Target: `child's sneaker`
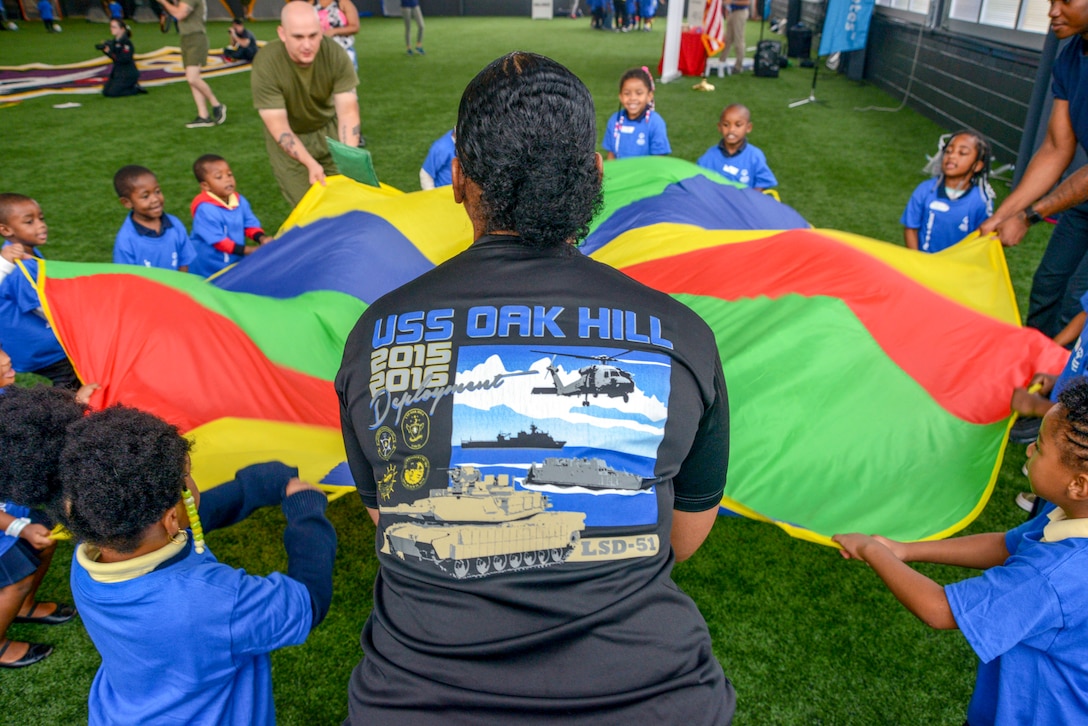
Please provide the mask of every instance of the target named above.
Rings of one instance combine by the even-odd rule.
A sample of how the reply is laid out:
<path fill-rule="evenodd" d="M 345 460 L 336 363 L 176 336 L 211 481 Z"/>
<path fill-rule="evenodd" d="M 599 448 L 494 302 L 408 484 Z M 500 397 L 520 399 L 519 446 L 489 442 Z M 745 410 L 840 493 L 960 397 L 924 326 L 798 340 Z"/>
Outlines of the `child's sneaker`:
<path fill-rule="evenodd" d="M 225 122 L 227 110 L 225 104 L 221 104 L 212 108 L 212 119 L 215 125 L 220 125 Z"/>
<path fill-rule="evenodd" d="M 410 56 L 413 55 L 413 51 L 410 47 L 406 50 L 406 54 Z"/>
<path fill-rule="evenodd" d="M 425 55 L 424 50 L 422 46 L 417 46 L 415 50 L 416 53 L 420 55 Z"/>
<path fill-rule="evenodd" d="M 1018 507 L 1030 513 L 1033 510 L 1037 497 L 1034 493 L 1028 492 L 1020 492 L 1016 497 L 1015 501 Z"/>
<path fill-rule="evenodd" d="M 216 125 L 216 122 L 211 118 L 198 116 L 192 121 L 186 124 L 186 128 L 196 128 L 211 127 Z"/>

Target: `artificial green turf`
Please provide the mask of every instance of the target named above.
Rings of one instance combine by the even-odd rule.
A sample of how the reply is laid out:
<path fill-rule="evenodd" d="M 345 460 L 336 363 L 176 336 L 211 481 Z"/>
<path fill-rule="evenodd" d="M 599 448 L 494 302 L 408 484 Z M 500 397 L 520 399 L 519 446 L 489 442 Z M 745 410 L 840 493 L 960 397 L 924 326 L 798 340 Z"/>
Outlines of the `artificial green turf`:
<path fill-rule="evenodd" d="M 975 659 L 960 634 L 932 632 L 907 613 L 864 566 L 844 561 L 832 550 L 790 538 L 772 525 L 721 517 L 698 555 L 675 568 L 675 580 L 694 597 L 710 625 L 717 654 L 738 689 L 737 724 L 961 724 L 973 681 Z M 106 262 L 124 213 L 111 189 L 112 174 L 123 164 L 140 163 L 158 172 L 170 211 L 189 223 L 188 204 L 198 189 L 189 169 L 194 158 L 208 152 L 224 154 L 266 229 L 276 229 L 289 212 L 267 165 L 260 121 L 251 107 L 248 74 L 209 81 L 230 110 L 224 127 L 188 130 L 182 125 L 196 114 L 185 84 L 154 88 L 144 97 L 108 100 L 96 95 L 43 97 L 0 110 L 0 190 L 26 193 L 41 201 L 50 225 L 50 258 Z M 728 102 L 743 102 L 753 110 L 752 142 L 766 151 L 783 199 L 817 226 L 846 230 L 899 244 L 902 236 L 899 218 L 942 129 L 908 109 L 895 113 L 854 111 L 863 106 L 895 107 L 902 100 L 821 69 L 815 95 L 826 103 L 787 110 L 787 102 L 808 96 L 813 71 L 793 66 L 777 78 L 711 77 L 715 92 L 694 93 L 690 77 L 657 89 L 657 108 L 668 124 L 674 155 L 693 160 L 716 141 L 717 113 Z M 628 66 L 657 66 L 664 23 L 651 33 L 614 34 L 590 31 L 588 21 L 428 17 L 425 57 L 404 55 L 400 19 L 364 18 L 357 42 L 363 77 L 360 87 L 363 128 L 381 180 L 408 191 L 418 188 L 418 169 L 430 143 L 453 124 L 460 92 L 475 72 L 501 53 L 519 48 L 551 55 L 579 73 L 597 99 L 598 131 L 616 108 L 617 79 Z M 306 644 L 273 654 L 276 705 L 282 724 L 336 724 L 346 715 L 346 678 L 360 657 L 358 635 L 370 607 L 375 567 L 373 526 L 355 497 L 345 497 L 328 508 L 340 538 L 332 611 Z M 11 637 L 57 643 L 57 653 L 29 670 L 0 672 L 0 724 L 70 724 L 86 720 L 85 698 L 99 659 L 81 627 L 75 623 L 59 627 L 12 625 Z M 48 36 L 38 24 L 25 23 L 18 33 L 0 33 L 0 65 L 73 62 L 96 56 L 93 45 L 106 37 L 106 27 L 68 18 L 62 34 Z M 268 510 L 235 527 L 208 535 L 219 559 L 261 575 L 284 566 L 281 513 Z M 992 500 L 970 532 L 1008 529 L 1024 519 L 1012 499 L 1027 483 L 1020 473 L 1024 448 L 1012 446 Z M 1022 308 L 1047 233 L 1041 224 L 1007 257 Z M 40 593 L 43 598 L 66 599 L 70 546 L 63 545 Z M 176 34 L 160 35 L 156 26 L 137 25 L 134 39 L 138 52 L 177 42 Z M 953 568 L 924 566 L 920 569 L 946 583 L 970 574 Z M 273 22 L 250 26 L 261 40 L 276 36 Z M 212 23 L 213 43 L 226 38 L 226 23 Z M 848 440 L 835 455 L 864 457 Z M 82 107 L 56 110 L 52 105 L 75 100 Z M 749 23 L 749 42 L 754 45 L 760 26 Z M 850 482 L 843 482 L 841 496 L 850 497 Z"/>

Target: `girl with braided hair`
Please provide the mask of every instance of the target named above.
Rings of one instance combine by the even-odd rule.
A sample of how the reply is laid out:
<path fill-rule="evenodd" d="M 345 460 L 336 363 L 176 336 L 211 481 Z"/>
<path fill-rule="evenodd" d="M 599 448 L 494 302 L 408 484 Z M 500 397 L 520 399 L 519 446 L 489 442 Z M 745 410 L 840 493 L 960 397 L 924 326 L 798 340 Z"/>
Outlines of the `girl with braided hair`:
<path fill-rule="evenodd" d="M 628 69 L 621 77 L 619 97 L 620 109 L 608 119 L 602 145 L 607 154 L 607 159 L 612 159 L 651 155 L 668 155 L 671 151 L 665 122 L 654 108 L 654 84 L 652 75 L 646 67 Z"/>
<path fill-rule="evenodd" d="M 1088 723 L 1088 559 L 1088 382 L 1081 378 L 1060 392 L 1057 404 L 1045 414 L 1037 442 L 1028 447 L 1028 474 L 1033 491 L 1048 503 L 1037 516 L 1009 532 L 979 534 L 942 541 L 904 543 L 877 536 L 847 534 L 834 536 L 847 559 L 860 559 L 870 565 L 904 606 L 932 628 L 961 630 L 980 660 L 975 689 L 968 708 L 967 722 L 973 725 L 1027 723 Z M 984 574 L 943 587 L 910 567 L 908 562 L 928 562 L 984 569 Z"/>
<path fill-rule="evenodd" d="M 921 183 L 914 191 L 902 216 L 905 245 L 910 249 L 933 253 L 947 248 L 965 238 L 992 214 L 994 194 L 988 182 L 991 154 L 991 147 L 984 137 L 974 131 L 962 130 L 952 134 L 925 169 L 934 177 Z"/>

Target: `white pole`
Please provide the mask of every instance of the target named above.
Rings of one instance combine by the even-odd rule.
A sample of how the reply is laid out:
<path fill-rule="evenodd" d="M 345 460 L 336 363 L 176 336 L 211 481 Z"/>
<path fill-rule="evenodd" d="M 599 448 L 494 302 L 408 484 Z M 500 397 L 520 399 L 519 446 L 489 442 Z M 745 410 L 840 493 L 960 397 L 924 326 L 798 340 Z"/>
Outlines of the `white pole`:
<path fill-rule="evenodd" d="M 669 0 L 661 78 L 660 83 L 667 83 L 681 77 L 678 67 L 681 39 L 681 32 L 684 15 L 684 0 Z M 698 0 L 689 0 L 689 2 L 698 2 Z"/>

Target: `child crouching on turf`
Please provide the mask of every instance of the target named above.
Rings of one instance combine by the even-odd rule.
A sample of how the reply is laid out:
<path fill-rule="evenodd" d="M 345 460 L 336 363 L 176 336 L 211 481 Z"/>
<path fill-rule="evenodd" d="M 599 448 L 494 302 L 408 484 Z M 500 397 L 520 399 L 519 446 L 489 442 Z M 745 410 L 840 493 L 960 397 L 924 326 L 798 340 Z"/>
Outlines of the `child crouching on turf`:
<path fill-rule="evenodd" d="M 981 661 L 966 719 L 971 726 L 994 724 L 1088 724 L 1088 564 L 1088 382 L 1078 381 L 1060 393 L 1057 404 L 1044 417 L 1038 441 L 1029 447 L 1028 475 L 1035 494 L 1050 503 L 1039 515 L 1009 532 L 972 535 L 948 540 L 905 543 L 859 534 L 835 535 L 845 557 L 864 560 L 882 578 L 896 598 L 925 623 L 937 629 L 960 629 Z M 908 566 L 906 562 L 933 562 L 987 570 L 982 575 L 943 587 Z"/>
<path fill-rule="evenodd" d="M 129 165 L 120 169 L 114 176 L 114 188 L 122 205 L 130 211 L 117 234 L 113 254 L 113 263 L 168 269 L 186 272 L 196 254 L 185 227 L 178 218 L 165 212 L 163 194 L 155 174 L 143 166 Z"/>
<path fill-rule="evenodd" d="M 193 221 L 192 238 L 197 255 L 188 271 L 206 278 L 237 262 L 257 248 L 245 244 L 247 237 L 259 245 L 268 239 L 247 200 L 236 192 L 235 180 L 231 168 L 223 157 L 211 153 L 198 157 L 193 166 L 193 171 L 202 191 L 191 201 L 191 212 Z"/>
<path fill-rule="evenodd" d="M 56 487 L 54 476 L 67 425 L 81 418 L 86 410 L 85 405 L 76 401 L 71 392 L 49 387 L 40 387 L 33 389 L 9 388 L 0 399 L 0 533 L 0 668 L 22 668 L 41 661 L 53 652 L 53 645 L 7 639 L 7 631 L 12 622 L 45 625 L 56 625 L 72 620 L 75 609 L 65 604 L 36 601 L 37 591 L 53 557 L 57 543 L 49 537 L 52 523 L 38 508 L 49 500 L 50 482 Z M 0 388 L 9 386 L 15 378 L 9 357 L 0 349 Z"/>
<path fill-rule="evenodd" d="M 243 470 L 225 492 L 208 494 L 219 501 L 208 525 L 220 525 L 244 516 L 272 492 L 282 495 L 287 524 L 284 534 L 288 571 L 260 578 L 217 562 L 203 542 L 202 524 L 196 516 L 200 496 L 189 473 L 188 443 L 174 427 L 147 413 L 117 405 L 70 424 L 57 469 L 60 485 L 52 507 L 79 542 L 72 565 L 71 588 L 88 633 L 103 659 L 89 694 L 89 723 L 159 723 L 271 724 L 275 721 L 269 653 L 278 648 L 302 643 L 327 612 L 332 594 L 331 574 L 336 544 L 335 533 L 324 515 L 326 497 L 281 464 Z M 0 439 L 7 423 L 0 419 Z"/>
<path fill-rule="evenodd" d="M 913 193 L 901 218 L 904 229 L 904 244 L 910 249 L 933 253 L 947 248 L 962 240 L 993 213 L 993 193 L 988 182 L 991 152 L 989 143 L 978 133 L 965 130 L 953 134 L 927 168 L 935 177 L 920 183 Z"/>

